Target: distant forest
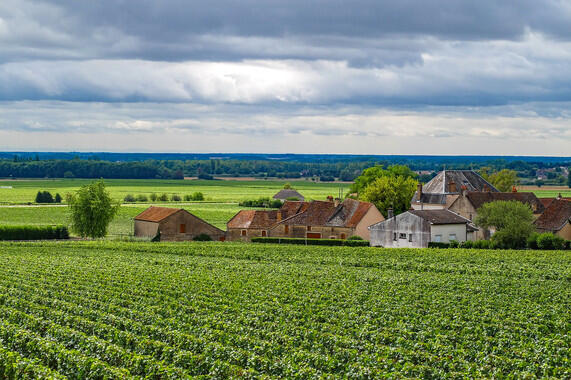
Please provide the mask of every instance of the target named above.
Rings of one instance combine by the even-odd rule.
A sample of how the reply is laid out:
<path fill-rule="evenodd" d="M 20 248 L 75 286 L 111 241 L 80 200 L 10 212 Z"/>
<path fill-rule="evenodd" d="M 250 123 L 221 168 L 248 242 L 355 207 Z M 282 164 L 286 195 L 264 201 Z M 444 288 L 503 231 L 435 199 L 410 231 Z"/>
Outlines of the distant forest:
<path fill-rule="evenodd" d="M 520 178 L 534 179 L 539 171 L 559 171 L 571 165 L 571 157 L 501 157 L 479 156 L 375 156 L 339 155 L 208 154 L 84 153 L 6 153 L 0 153 L 0 178 L 76 178 L 179 179 L 194 176 L 204 179 L 211 179 L 215 177 L 308 178 L 330 181 L 336 180 L 351 181 L 359 175 L 363 169 L 376 165 L 406 165 L 413 170 L 421 173 L 420 180 L 424 182 L 444 168 L 451 169 L 479 169 L 485 166 L 493 171 L 508 169 L 517 171 Z"/>

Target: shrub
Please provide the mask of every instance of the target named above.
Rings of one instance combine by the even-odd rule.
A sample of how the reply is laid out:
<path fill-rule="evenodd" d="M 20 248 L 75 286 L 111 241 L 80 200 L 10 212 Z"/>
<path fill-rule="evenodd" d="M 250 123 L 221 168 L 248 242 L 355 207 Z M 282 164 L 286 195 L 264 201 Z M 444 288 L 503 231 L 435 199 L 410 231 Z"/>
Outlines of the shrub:
<path fill-rule="evenodd" d="M 459 246 L 460 248 L 464 248 L 468 249 L 473 248 L 473 241 L 467 240 L 468 241 L 461 242 Z"/>
<path fill-rule="evenodd" d="M 353 235 L 351 236 L 346 240 L 364 240 L 363 238 L 357 235 Z"/>
<path fill-rule="evenodd" d="M 527 248 L 532 249 L 538 249 L 537 240 L 540 235 L 539 233 L 535 232 L 533 232 L 527 239 L 526 244 Z"/>
<path fill-rule="evenodd" d="M 136 198 L 137 202 L 147 202 L 148 200 L 147 196 L 144 194 L 138 194 Z"/>
<path fill-rule="evenodd" d="M 247 200 L 240 202 L 239 205 L 245 207 L 254 207 L 275 208 L 279 208 L 282 206 L 282 202 L 279 200 L 272 200 L 271 201 L 269 197 L 262 197 L 258 199 L 248 200 Z"/>
<path fill-rule="evenodd" d="M 136 202 L 136 200 L 135 196 L 131 194 L 127 194 L 124 198 L 124 202 Z"/>
<path fill-rule="evenodd" d="M 250 240 L 255 243 L 262 243 L 285 244 L 308 245 L 337 246 L 349 246 L 353 247 L 362 246 L 369 246 L 369 241 L 365 240 L 358 241 L 358 240 L 327 239 L 315 239 L 293 238 L 267 237 L 255 237 Z"/>
<path fill-rule="evenodd" d="M 18 226 L 14 225 L 14 226 L 8 225 L 10 226 L 0 226 L 0 240 L 34 240 L 57 239 L 69 239 L 69 233 L 67 227 L 61 225 L 55 226 L 36 226 L 30 225 Z"/>
<path fill-rule="evenodd" d="M 429 242 L 428 244 L 428 248 L 449 248 L 450 246 L 450 244 L 449 243 L 439 242 Z"/>
<path fill-rule="evenodd" d="M 193 238 L 193 241 L 212 241 L 212 238 L 208 235 L 203 233 L 198 235 Z"/>
<path fill-rule="evenodd" d="M 37 203 L 54 203 L 54 200 L 50 192 L 48 191 L 38 191 L 35 201 Z"/>
<path fill-rule="evenodd" d="M 491 239 L 496 247 L 506 249 L 518 249 L 526 247 L 527 238 L 534 232 L 533 219 L 533 213 L 530 207 L 526 204 L 516 201 L 496 201 L 483 204 L 478 210 L 478 215 L 475 221 L 477 225 L 486 229 L 493 228 L 496 230 Z"/>
<path fill-rule="evenodd" d="M 204 173 L 199 173 L 197 177 L 198 179 L 207 180 L 212 180 L 215 178 L 212 175 Z"/>
<path fill-rule="evenodd" d="M 60 203 L 62 202 L 62 198 L 60 194 L 58 193 L 56 193 L 54 200 L 55 203 Z"/>
<path fill-rule="evenodd" d="M 473 242 L 473 248 L 478 249 L 489 249 L 494 248 L 494 244 L 489 240 L 478 240 Z"/>
<path fill-rule="evenodd" d="M 173 194 L 171 197 L 171 201 L 175 202 L 179 202 L 183 199 L 177 194 Z"/>
<path fill-rule="evenodd" d="M 187 201 L 192 201 L 192 195 L 188 194 L 185 194 L 183 197 L 184 201 L 189 202 Z"/>
<path fill-rule="evenodd" d="M 201 192 L 196 192 L 192 194 L 192 200 L 195 201 L 203 201 L 204 199 L 204 194 Z"/>
<path fill-rule="evenodd" d="M 157 200 L 163 202 L 167 202 L 169 199 L 168 195 L 165 193 L 164 193 L 159 196 L 158 196 Z"/>
<path fill-rule="evenodd" d="M 157 201 L 158 197 L 156 193 L 151 193 L 150 196 L 150 200 L 153 202 Z"/>
<path fill-rule="evenodd" d="M 559 236 L 549 233 L 541 233 L 537 238 L 537 245 L 539 249 L 546 250 L 561 250 L 565 248 L 565 240 Z"/>
<path fill-rule="evenodd" d="M 457 240 L 451 240 L 449 243 L 449 247 L 452 248 L 459 248 L 460 244 Z"/>

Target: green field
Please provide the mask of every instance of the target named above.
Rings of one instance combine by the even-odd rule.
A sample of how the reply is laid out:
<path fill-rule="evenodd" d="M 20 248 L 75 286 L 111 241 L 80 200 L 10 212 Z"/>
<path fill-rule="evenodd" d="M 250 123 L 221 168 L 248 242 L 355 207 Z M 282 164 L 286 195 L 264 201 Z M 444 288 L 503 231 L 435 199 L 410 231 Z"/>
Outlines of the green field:
<path fill-rule="evenodd" d="M 182 243 L 44 242 L 40 243 L 0 243 L 0 373 L 3 378 L 41 377 L 96 378 L 185 378 L 202 375 L 206 378 L 257 377 L 314 378 L 318 377 L 393 378 L 500 378 L 571 377 L 570 355 L 571 339 L 571 252 L 512 251 L 423 250 L 255 245 L 232 243 Z"/>
<path fill-rule="evenodd" d="M 68 206 L 15 206 L 13 207 L 0 207 L 0 224 L 7 225 L 30 225 L 61 224 L 68 225 L 70 213 Z M 221 229 L 226 230 L 226 222 L 230 220 L 239 210 L 244 209 L 236 204 L 218 203 L 173 203 L 168 206 L 183 208 Z M 132 234 L 133 228 L 133 218 L 148 207 L 150 205 L 123 205 L 120 209 L 118 215 L 114 218 L 109 227 L 109 235 L 128 234 Z"/>
<path fill-rule="evenodd" d="M 209 181 L 205 180 L 105 180 L 106 187 L 115 199 L 122 200 L 128 194 L 141 194 L 162 193 L 184 195 L 202 191 L 207 201 L 220 202 L 237 202 L 249 199 L 263 197 L 271 197 L 281 189 L 287 181 L 254 180 L 250 181 L 222 180 Z M 54 180 L 0 180 L 0 203 L 21 204 L 34 201 L 38 191 L 49 191 L 54 195 L 59 192 L 63 197 L 66 193 L 74 192 L 81 186 L 92 182 L 92 180 L 74 179 L 58 179 Z M 292 186 L 308 199 L 319 199 L 324 200 L 329 195 L 338 196 L 340 185 L 346 193 L 349 188 L 349 184 L 331 183 L 318 183 L 302 180 L 290 182 Z"/>

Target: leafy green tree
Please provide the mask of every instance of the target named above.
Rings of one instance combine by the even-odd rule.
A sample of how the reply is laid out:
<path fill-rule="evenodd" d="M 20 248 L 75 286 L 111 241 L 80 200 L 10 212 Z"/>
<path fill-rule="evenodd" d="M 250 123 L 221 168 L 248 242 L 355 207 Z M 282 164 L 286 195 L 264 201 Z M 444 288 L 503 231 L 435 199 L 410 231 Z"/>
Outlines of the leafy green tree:
<path fill-rule="evenodd" d="M 519 181 L 518 179 L 517 172 L 513 170 L 506 169 L 502 169 L 502 170 L 489 176 L 488 181 L 495 187 L 502 192 L 507 192 L 511 191 L 513 186 L 517 185 Z"/>
<path fill-rule="evenodd" d="M 567 184 L 570 189 L 571 187 L 571 167 L 567 169 L 569 170 L 568 176 L 567 183 Z"/>
<path fill-rule="evenodd" d="M 113 201 L 102 180 L 100 180 L 87 185 L 83 186 L 74 194 L 70 195 L 68 201 L 71 212 L 71 218 L 72 230 L 82 237 L 101 238 L 107 234 L 108 226 L 111 221 L 120 209 L 120 202 Z"/>
<path fill-rule="evenodd" d="M 404 165 L 397 165 L 389 166 L 386 170 L 381 164 L 376 166 L 365 169 L 362 174 L 355 179 L 354 184 L 350 188 L 349 193 L 357 193 L 359 194 L 365 190 L 367 186 L 368 186 L 379 178 L 384 177 L 395 177 L 399 176 L 408 179 L 406 178 L 417 179 L 417 174 Z M 412 194 L 408 201 L 412 198 Z"/>
<path fill-rule="evenodd" d="M 373 203 L 386 218 L 389 208 L 393 208 L 395 215 L 404 212 L 410 208 L 410 202 L 413 196 L 417 186 L 417 182 L 414 178 L 399 176 L 392 176 L 386 175 L 375 179 L 373 182 L 366 186 L 364 190 L 359 193 L 359 198 L 366 201 Z"/>
<path fill-rule="evenodd" d="M 291 185 L 288 181 L 288 183 L 285 183 L 283 187 L 283 189 L 291 189 Z"/>
<path fill-rule="evenodd" d="M 60 194 L 58 193 L 56 193 L 54 200 L 55 203 L 60 203 L 62 202 L 62 198 Z"/>
<path fill-rule="evenodd" d="M 478 209 L 478 214 L 475 220 L 477 226 L 487 229 L 493 228 L 496 230 L 491 239 L 494 244 L 501 248 L 508 248 L 517 249 L 526 247 L 527 240 L 534 231 L 533 220 L 533 213 L 530 207 L 523 203 L 516 201 L 493 201 L 485 204 Z"/>

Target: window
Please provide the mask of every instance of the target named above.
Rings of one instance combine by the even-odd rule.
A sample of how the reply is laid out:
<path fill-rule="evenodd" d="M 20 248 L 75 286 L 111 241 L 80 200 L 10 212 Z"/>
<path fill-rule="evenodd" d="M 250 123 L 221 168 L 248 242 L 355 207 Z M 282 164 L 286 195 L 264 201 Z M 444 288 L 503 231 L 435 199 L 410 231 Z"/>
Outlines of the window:
<path fill-rule="evenodd" d="M 341 239 L 346 239 L 346 234 L 345 233 L 341 233 L 340 236 Z"/>
<path fill-rule="evenodd" d="M 247 235 L 247 231 L 246 230 L 242 230 L 241 232 L 241 236 L 246 236 Z"/>
<path fill-rule="evenodd" d="M 289 232 L 289 225 L 285 225 L 285 234 L 288 234 Z"/>
<path fill-rule="evenodd" d="M 393 240 L 396 241 L 397 239 L 397 235 L 396 231 L 393 235 Z"/>
<path fill-rule="evenodd" d="M 442 236 L 440 235 L 435 235 L 434 237 L 434 241 L 437 242 L 441 242 L 442 238 Z"/>
<path fill-rule="evenodd" d="M 263 237 L 267 237 L 267 231 L 263 230 L 261 233 L 262 238 Z"/>
<path fill-rule="evenodd" d="M 307 226 L 307 231 L 311 231 L 311 226 Z"/>
<path fill-rule="evenodd" d="M 413 233 L 409 234 L 409 242 L 412 242 L 413 240 L 413 234 L 411 234 Z"/>
<path fill-rule="evenodd" d="M 456 235 L 457 234 L 450 234 L 449 237 L 449 241 L 456 240 L 457 240 Z"/>
<path fill-rule="evenodd" d="M 399 239 L 405 239 L 407 238 L 407 234 L 405 233 L 399 233 Z"/>
<path fill-rule="evenodd" d="M 180 224 L 179 227 L 179 233 L 186 233 L 186 225 L 184 224 Z"/>

